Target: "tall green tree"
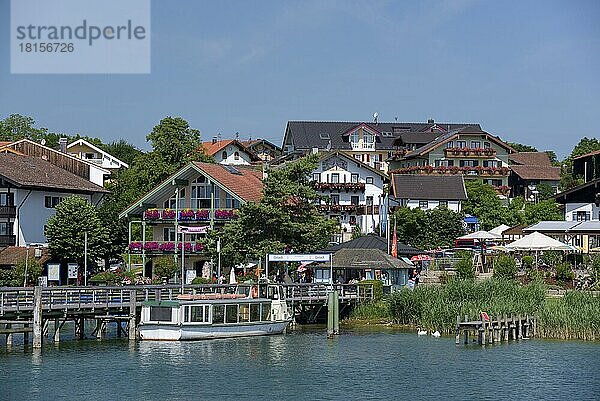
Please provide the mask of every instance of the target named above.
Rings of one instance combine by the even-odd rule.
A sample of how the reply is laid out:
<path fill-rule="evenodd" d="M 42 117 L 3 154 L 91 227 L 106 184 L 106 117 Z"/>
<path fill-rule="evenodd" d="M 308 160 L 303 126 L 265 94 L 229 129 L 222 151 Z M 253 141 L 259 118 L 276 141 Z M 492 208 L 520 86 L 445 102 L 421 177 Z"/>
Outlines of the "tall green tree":
<path fill-rule="evenodd" d="M 465 184 L 467 191 L 468 200 L 462 204 L 464 213 L 476 216 L 480 221 L 481 230 L 489 230 L 501 224 L 513 225 L 517 223 L 518 219 L 512 212 L 498 197 L 494 189 L 489 185 L 485 184 L 479 180 L 466 180 Z"/>
<path fill-rule="evenodd" d="M 541 221 L 559 221 L 564 219 L 559 205 L 552 199 L 547 200 L 543 200 L 537 203 L 530 203 L 525 205 L 524 213 L 523 215 L 525 223 L 529 225 L 537 223 Z"/>
<path fill-rule="evenodd" d="M 513 142 L 505 142 L 514 149 L 519 152 L 538 152 L 537 148 L 534 147 L 529 145 Z"/>
<path fill-rule="evenodd" d="M 101 220 L 95 207 L 86 200 L 77 196 L 66 197 L 56 208 L 55 215 L 50 218 L 45 229 L 45 234 L 48 240 L 50 255 L 62 262 L 70 262 L 77 261 L 82 268 L 84 262 L 84 232 L 87 232 L 88 263 L 91 267 L 96 260 L 104 257 L 106 247 L 109 242 L 108 234 Z"/>
<path fill-rule="evenodd" d="M 151 142 L 153 149 L 163 157 L 165 162 L 170 165 L 181 165 L 191 160 L 195 160 L 203 154 L 200 149 L 201 143 L 200 131 L 190 127 L 188 122 L 180 117 L 164 117 L 153 129 L 151 133 L 147 135 L 147 140 Z"/>
<path fill-rule="evenodd" d="M 126 163 L 132 165 L 136 157 L 140 156 L 143 153 L 133 145 L 129 143 L 124 139 L 120 139 L 120 140 L 105 144 L 100 145 L 101 149 L 113 156 Z"/>
<path fill-rule="evenodd" d="M 38 128 L 34 127 L 36 121 L 31 117 L 27 116 L 23 116 L 19 114 L 12 114 L 0 121 L 0 141 L 14 141 L 25 138 L 37 141 L 41 140 L 47 132 L 47 128 Z"/>
<path fill-rule="evenodd" d="M 391 224 L 395 222 L 397 238 L 401 242 L 423 249 L 430 249 L 453 246 L 455 239 L 464 234 L 464 229 L 463 225 L 464 215 L 461 213 L 454 212 L 446 208 L 436 208 L 432 210 L 424 211 L 418 208 L 412 209 L 405 207 L 397 209 L 393 216 L 394 220 Z"/>
<path fill-rule="evenodd" d="M 238 218 L 226 224 L 221 232 L 211 232 L 209 248 L 216 258 L 215 243 L 217 237 L 221 239 L 221 255 L 224 265 L 231 265 L 262 257 L 267 253 L 280 252 L 314 252 L 327 246 L 331 236 L 338 229 L 338 222 L 323 216 L 317 208 L 314 202 L 319 196 L 310 184 L 310 174 L 317 167 L 318 155 L 311 155 L 277 169 L 270 171 L 263 190 L 263 197 L 259 203 L 246 203 L 239 210 Z"/>

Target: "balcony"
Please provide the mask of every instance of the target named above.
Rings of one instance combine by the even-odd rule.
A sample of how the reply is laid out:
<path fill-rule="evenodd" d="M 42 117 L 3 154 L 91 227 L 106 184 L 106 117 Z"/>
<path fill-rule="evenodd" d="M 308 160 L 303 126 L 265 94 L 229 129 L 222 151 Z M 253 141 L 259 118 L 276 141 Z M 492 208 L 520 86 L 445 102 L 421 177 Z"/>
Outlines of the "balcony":
<path fill-rule="evenodd" d="M 496 156 L 496 150 L 491 148 L 481 148 L 454 147 L 450 148 L 445 148 L 444 151 L 446 157 L 476 157 L 487 158 Z"/>
<path fill-rule="evenodd" d="M 179 222 L 207 222 L 211 220 L 211 209 L 200 209 L 196 210 L 187 208 L 177 212 Z M 144 212 L 144 221 L 167 222 L 175 221 L 176 212 L 172 209 L 149 209 Z M 228 221 L 237 218 L 237 211 L 233 209 L 214 209 L 214 220 L 219 221 Z"/>
<path fill-rule="evenodd" d="M 16 207 L 14 206 L 0 206 L 0 218 L 15 218 L 16 216 Z"/>
<path fill-rule="evenodd" d="M 129 253 L 136 254 L 146 253 L 147 254 L 173 254 L 176 248 L 174 242 L 166 241 L 159 242 L 155 241 L 142 242 L 138 241 L 139 242 L 131 242 L 128 247 Z M 181 242 L 177 242 L 177 247 L 178 253 L 181 253 L 182 249 L 187 253 L 192 254 L 197 254 L 205 252 L 205 248 L 204 244 L 200 243 L 185 242 L 183 246 Z"/>
<path fill-rule="evenodd" d="M 459 174 L 466 175 L 470 175 L 486 177 L 495 176 L 503 177 L 509 175 L 510 171 L 509 167 L 481 167 L 483 166 L 471 167 L 445 166 L 434 167 L 432 166 L 412 166 L 410 167 L 398 169 L 391 171 L 391 173 L 406 174 L 424 174 L 455 175 Z"/>
<path fill-rule="evenodd" d="M 16 236 L 14 235 L 0 235 L 0 247 L 15 246 L 16 244 Z"/>
<path fill-rule="evenodd" d="M 351 191 L 364 191 L 365 187 L 365 183 L 327 183 L 315 182 L 313 187 L 317 190 L 345 190 L 346 192 Z"/>
<path fill-rule="evenodd" d="M 348 212 L 352 214 L 361 215 L 379 214 L 379 206 L 354 205 L 319 205 L 320 210 L 323 212 Z"/>

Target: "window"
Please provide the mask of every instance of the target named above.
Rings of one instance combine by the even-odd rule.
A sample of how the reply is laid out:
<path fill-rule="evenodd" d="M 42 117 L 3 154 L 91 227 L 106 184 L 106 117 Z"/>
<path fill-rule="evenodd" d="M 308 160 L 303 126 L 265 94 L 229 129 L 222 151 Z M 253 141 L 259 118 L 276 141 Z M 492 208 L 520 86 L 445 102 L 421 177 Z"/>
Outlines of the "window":
<path fill-rule="evenodd" d="M 373 184 L 373 177 L 366 177 L 366 183 L 369 184 Z"/>
<path fill-rule="evenodd" d="M 208 181 L 205 176 L 201 176 L 192 182 L 191 199 L 191 203 L 190 207 L 195 208 L 210 208 L 211 206 L 212 185 Z"/>
<path fill-rule="evenodd" d="M 481 148 L 481 142 L 477 141 L 471 141 L 470 146 L 472 149 Z"/>
<path fill-rule="evenodd" d="M 330 137 L 329 133 L 323 132 L 321 133 L 320 134 L 320 139 L 325 140 L 331 139 L 330 138 Z"/>
<path fill-rule="evenodd" d="M 321 178 L 321 174 L 319 173 L 313 173 L 312 176 L 312 180 L 316 182 L 320 182 Z"/>
<path fill-rule="evenodd" d="M 234 160 L 236 160 L 236 161 L 240 159 L 239 151 L 238 153 L 237 150 L 234 154 Z"/>
<path fill-rule="evenodd" d="M 190 321 L 193 322 L 204 322 L 208 323 L 209 321 L 209 315 L 208 313 L 209 309 L 208 305 L 202 305 L 198 306 L 191 306 L 190 309 Z"/>
<path fill-rule="evenodd" d="M 332 173 L 331 176 L 331 183 L 339 183 L 339 173 Z"/>
<path fill-rule="evenodd" d="M 256 303 L 252 303 L 251 305 L 250 303 L 250 321 L 260 321 L 260 304 Z"/>
<path fill-rule="evenodd" d="M 450 141 L 446 143 L 446 148 L 453 148 L 454 146 L 454 142 L 452 141 Z"/>
<path fill-rule="evenodd" d="M 370 132 L 366 130 L 363 130 L 363 146 L 369 148 L 374 148 L 375 138 L 375 136 Z"/>
<path fill-rule="evenodd" d="M 185 208 L 185 188 L 182 188 L 179 192 L 179 203 L 176 205 L 175 199 L 175 195 L 174 195 L 163 203 L 163 207 L 166 209 L 167 208 L 173 209 L 177 206 L 180 209 Z"/>
<path fill-rule="evenodd" d="M 270 304 L 266 303 L 261 303 L 261 320 L 264 321 L 269 321 L 271 320 L 270 313 Z"/>
<path fill-rule="evenodd" d="M 359 175 L 354 173 L 352 174 L 351 175 L 351 183 L 358 183 L 358 181 Z"/>
<path fill-rule="evenodd" d="M 367 196 L 366 199 L 366 205 L 369 206 L 373 206 L 373 196 Z"/>
<path fill-rule="evenodd" d="M 223 151 L 222 154 L 222 160 L 226 160 L 228 156 L 227 151 Z"/>
<path fill-rule="evenodd" d="M 14 194 L 10 193 L 0 193 L 0 206 L 14 206 Z"/>
<path fill-rule="evenodd" d="M 168 322 L 171 321 L 172 312 L 172 308 L 168 307 L 165 307 L 154 306 L 150 307 L 150 321 L 164 321 Z"/>
<path fill-rule="evenodd" d="M 12 235 L 13 224 L 8 222 L 0 222 L 0 235 Z"/>
<path fill-rule="evenodd" d="M 175 241 L 175 232 L 174 228 L 170 228 L 167 227 L 163 228 L 163 240 L 166 241 Z"/>
<path fill-rule="evenodd" d="M 474 167 L 478 166 L 478 161 L 474 160 L 461 160 L 460 162 L 460 166 L 463 167 Z"/>
<path fill-rule="evenodd" d="M 359 196 L 351 196 L 351 205 L 359 205 Z"/>
<path fill-rule="evenodd" d="M 330 197 L 332 206 L 333 205 L 338 205 L 339 203 L 340 196 L 337 194 L 332 194 Z"/>
<path fill-rule="evenodd" d="M 419 202 L 419 208 L 424 210 L 428 209 L 428 201 L 426 200 L 422 200 L 420 201 Z"/>
<path fill-rule="evenodd" d="M 354 130 L 350 135 L 350 141 L 353 145 L 357 145 L 359 142 L 359 130 Z"/>
<path fill-rule="evenodd" d="M 449 160 L 448 160 L 439 159 L 435 160 L 435 166 L 438 167 L 443 166 L 448 167 L 449 165 Z"/>
<path fill-rule="evenodd" d="M 486 148 L 486 149 L 491 147 L 490 143 L 488 142 L 484 142 L 484 148 Z"/>
<path fill-rule="evenodd" d="M 456 141 L 457 147 L 460 148 L 465 148 L 466 146 L 466 141 Z"/>
<path fill-rule="evenodd" d="M 55 208 L 63 199 L 62 197 L 54 196 L 45 196 L 45 207 L 48 208 Z"/>
<path fill-rule="evenodd" d="M 590 212 L 586 211 L 576 211 L 578 212 L 573 212 L 573 220 L 576 221 L 586 221 L 590 220 L 591 214 Z"/>
<path fill-rule="evenodd" d="M 238 321 L 238 305 L 226 305 L 226 323 L 237 323 Z"/>
<path fill-rule="evenodd" d="M 448 208 L 448 201 L 446 200 L 440 200 L 438 206 L 441 207 Z"/>
<path fill-rule="evenodd" d="M 485 160 L 482 162 L 484 167 L 499 167 L 498 162 L 497 160 Z"/>
<path fill-rule="evenodd" d="M 216 324 L 225 322 L 224 321 L 224 305 L 215 305 L 213 306 L 212 317 L 212 323 Z"/>
<path fill-rule="evenodd" d="M 240 202 L 230 194 L 228 193 L 226 193 L 225 198 L 225 208 L 232 209 L 236 209 L 240 208 Z"/>

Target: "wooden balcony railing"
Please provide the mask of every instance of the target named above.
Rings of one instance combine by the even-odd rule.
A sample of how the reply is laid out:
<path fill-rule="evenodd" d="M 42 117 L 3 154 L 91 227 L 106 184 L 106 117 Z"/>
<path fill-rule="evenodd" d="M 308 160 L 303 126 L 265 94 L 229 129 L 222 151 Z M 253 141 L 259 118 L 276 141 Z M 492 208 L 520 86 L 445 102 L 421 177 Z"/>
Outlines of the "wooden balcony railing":
<path fill-rule="evenodd" d="M 16 244 L 16 236 L 14 235 L 0 235 L 0 247 L 13 246 L 17 245 Z"/>
<path fill-rule="evenodd" d="M 0 218 L 15 218 L 16 216 L 16 207 L 14 206 L 0 206 Z"/>
<path fill-rule="evenodd" d="M 454 147 L 450 148 L 445 148 L 444 150 L 446 157 L 483 157 L 487 158 L 496 156 L 496 150 L 492 148 L 463 148 Z"/>
<path fill-rule="evenodd" d="M 351 191 L 349 190 L 356 191 L 364 191 L 365 187 L 365 183 L 328 183 L 316 182 L 313 184 L 315 189 L 320 190 L 340 190 Z"/>

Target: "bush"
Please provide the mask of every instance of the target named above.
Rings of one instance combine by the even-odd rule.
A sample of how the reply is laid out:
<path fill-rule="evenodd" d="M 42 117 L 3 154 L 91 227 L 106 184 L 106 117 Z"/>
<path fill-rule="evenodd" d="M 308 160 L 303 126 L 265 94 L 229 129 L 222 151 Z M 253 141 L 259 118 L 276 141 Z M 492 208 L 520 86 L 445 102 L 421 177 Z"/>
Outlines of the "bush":
<path fill-rule="evenodd" d="M 545 251 L 541 256 L 541 260 L 543 264 L 549 266 L 553 267 L 558 265 L 561 262 L 562 258 L 562 253 L 559 251 Z"/>
<path fill-rule="evenodd" d="M 24 283 L 25 267 L 25 259 L 22 259 L 17 262 L 16 266 L 6 269 L 0 269 L 0 286 L 18 287 L 22 287 Z M 36 258 L 29 258 L 27 265 L 27 285 L 37 285 L 37 279 L 41 276 L 43 269 L 42 264 Z"/>
<path fill-rule="evenodd" d="M 563 284 L 574 279 L 575 275 L 571 268 L 570 264 L 565 262 L 564 262 L 557 265 L 556 264 L 555 271 L 555 277 L 558 282 Z"/>
<path fill-rule="evenodd" d="M 543 282 L 545 278 L 545 273 L 535 268 L 529 268 L 527 271 L 527 276 L 529 281 L 531 282 L 540 281 L 538 282 Z"/>
<path fill-rule="evenodd" d="M 594 257 L 591 264 L 592 270 L 592 274 L 596 282 L 600 282 L 600 255 Z"/>
<path fill-rule="evenodd" d="M 379 280 L 364 280 L 358 283 L 358 289 L 359 295 L 364 297 L 369 295 L 370 288 L 371 284 L 373 288 L 373 300 L 378 301 L 382 300 L 383 296 L 383 282 Z"/>
<path fill-rule="evenodd" d="M 155 278 L 160 279 L 165 278 L 168 280 L 172 278 L 178 270 L 178 267 L 172 257 L 163 257 L 156 260 L 153 271 Z"/>
<path fill-rule="evenodd" d="M 206 284 L 212 284 L 212 280 L 204 278 L 205 277 L 197 277 L 193 279 L 191 284 L 197 285 Z"/>
<path fill-rule="evenodd" d="M 456 263 L 455 268 L 457 276 L 460 280 L 473 280 L 475 277 L 475 270 L 472 259 L 470 253 L 463 251 L 457 253 L 457 256 L 461 259 Z"/>
<path fill-rule="evenodd" d="M 90 278 L 90 282 L 94 284 L 105 284 L 109 285 L 120 284 L 122 279 L 118 274 L 108 271 L 104 271 L 94 275 Z"/>
<path fill-rule="evenodd" d="M 496 260 L 494 264 L 493 275 L 496 278 L 512 280 L 516 277 L 517 269 L 516 262 L 514 258 L 505 254 L 501 254 Z"/>
<path fill-rule="evenodd" d="M 528 255 L 522 257 L 522 266 L 524 269 L 528 269 L 532 267 L 534 263 L 534 259 L 532 256 Z"/>
<path fill-rule="evenodd" d="M 391 319 L 391 315 L 390 311 L 389 304 L 383 301 L 378 301 L 376 302 L 371 302 L 363 303 L 358 305 L 352 310 L 351 315 L 352 319 L 368 320 L 373 319 L 379 320 L 383 319 L 387 320 Z"/>

